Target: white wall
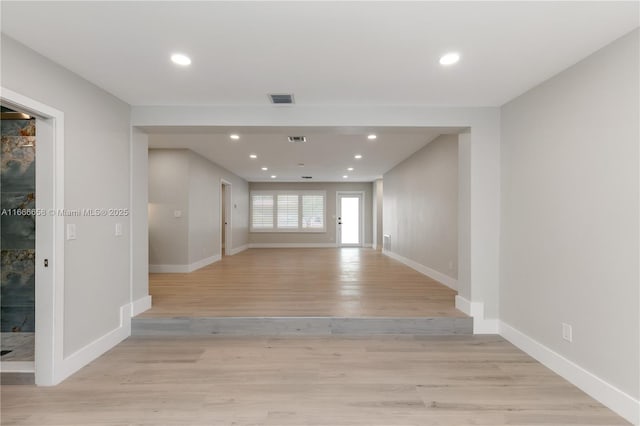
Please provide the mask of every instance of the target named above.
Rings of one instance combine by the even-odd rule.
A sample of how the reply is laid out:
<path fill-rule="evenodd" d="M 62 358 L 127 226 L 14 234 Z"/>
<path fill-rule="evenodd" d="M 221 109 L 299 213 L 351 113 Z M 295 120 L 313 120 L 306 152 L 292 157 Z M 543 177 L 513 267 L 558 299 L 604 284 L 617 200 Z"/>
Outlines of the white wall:
<path fill-rule="evenodd" d="M 2 86 L 62 111 L 64 115 L 64 150 L 65 205 L 66 209 L 101 208 L 130 208 L 130 174 L 129 169 L 130 107 L 115 97 L 2 34 Z M 81 350 L 111 332 L 121 327 L 120 319 L 121 307 L 130 303 L 130 233 L 128 217 L 66 217 L 66 224 L 77 224 L 77 240 L 65 241 L 64 312 L 63 355 L 67 356 Z M 123 236 L 117 238 L 114 234 L 116 222 L 123 225 Z"/>
<path fill-rule="evenodd" d="M 221 191 L 219 177 L 211 162 L 189 150 L 188 152 L 189 167 L 188 196 L 189 209 L 188 220 L 188 263 L 192 264 L 213 257 L 220 257 L 221 225 L 221 218 L 220 195 Z"/>
<path fill-rule="evenodd" d="M 221 230 L 221 178 L 231 183 L 231 203 L 230 207 L 231 215 L 230 222 L 233 241 L 231 247 L 226 249 L 232 251 L 240 249 L 248 243 L 248 182 L 193 152 L 189 151 L 190 180 L 189 189 L 189 262 L 192 263 L 212 257 L 220 258 L 222 237 Z"/>
<path fill-rule="evenodd" d="M 372 239 L 374 248 L 381 248 L 383 241 L 383 179 L 378 179 L 373 182 L 373 202 L 372 206 L 373 212 L 372 211 L 373 221 L 373 232 Z"/>
<path fill-rule="evenodd" d="M 391 235 L 391 246 L 389 251 L 424 266 L 453 279 L 457 279 L 458 245 L 457 223 L 458 219 L 458 135 L 442 135 L 435 139 L 410 157 L 384 174 L 383 233 Z"/>
<path fill-rule="evenodd" d="M 364 191 L 363 209 L 364 215 L 364 230 L 363 241 L 364 245 L 370 245 L 372 241 L 372 183 L 367 182 L 361 183 L 309 182 L 293 182 L 269 183 L 252 182 L 249 186 L 251 191 L 256 190 L 315 190 L 326 191 L 326 232 L 304 232 L 300 233 L 290 232 L 273 233 L 269 232 L 253 232 L 249 234 L 250 244 L 319 244 L 323 245 L 336 243 L 336 191 Z"/>
<path fill-rule="evenodd" d="M 241 250 L 247 247 L 249 240 L 249 184 L 243 179 L 221 168 L 222 172 L 221 177 L 232 184 L 231 205 L 229 208 L 231 212 L 232 243 L 231 252 Z M 229 254 L 229 248 L 226 247 L 227 254 Z"/>
<path fill-rule="evenodd" d="M 500 317 L 504 322 L 635 398 L 640 397 L 639 310 L 639 116 L 639 34 L 636 30 L 502 107 L 502 199 Z M 573 343 L 563 341 L 561 335 L 561 323 L 573 325 Z"/>
<path fill-rule="evenodd" d="M 153 149 L 148 152 L 149 190 L 148 224 L 149 228 L 149 265 L 189 265 L 188 235 L 189 230 L 189 150 L 179 150 L 165 149 L 159 150 Z M 175 217 L 178 211 L 179 217 Z"/>
<path fill-rule="evenodd" d="M 472 296 L 471 278 L 471 247 L 470 242 L 471 228 L 471 205 L 465 201 L 470 199 L 471 187 L 471 134 L 466 132 L 458 135 L 458 246 L 458 269 L 457 286 L 458 296 L 463 298 L 468 301 L 478 300 Z"/>
<path fill-rule="evenodd" d="M 184 149 L 150 149 L 149 154 L 149 262 L 153 271 L 169 271 L 173 266 L 174 272 L 191 270 L 217 260 L 221 254 L 221 222 L 220 209 L 221 179 L 231 182 L 232 190 L 231 216 L 232 242 L 231 250 L 236 251 L 246 247 L 248 240 L 248 185 L 246 181 L 195 153 Z M 183 214 L 177 219 L 174 214 L 174 210 L 180 210 Z"/>

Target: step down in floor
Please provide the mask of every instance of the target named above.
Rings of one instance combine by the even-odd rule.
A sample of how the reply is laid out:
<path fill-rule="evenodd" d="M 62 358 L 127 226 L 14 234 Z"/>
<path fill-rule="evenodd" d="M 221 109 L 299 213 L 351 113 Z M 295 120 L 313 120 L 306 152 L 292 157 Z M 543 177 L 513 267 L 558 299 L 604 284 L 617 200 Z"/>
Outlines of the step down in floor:
<path fill-rule="evenodd" d="M 35 378 L 34 373 L 12 372 L 0 372 L 0 383 L 2 386 L 13 385 L 31 385 L 35 384 Z"/>
<path fill-rule="evenodd" d="M 450 335 L 473 334 L 473 318 L 437 317 L 348 318 L 334 317 L 174 317 L 172 318 L 133 318 L 132 323 L 132 335 L 137 336 L 219 335 L 369 335 L 392 334 L 432 335 Z"/>

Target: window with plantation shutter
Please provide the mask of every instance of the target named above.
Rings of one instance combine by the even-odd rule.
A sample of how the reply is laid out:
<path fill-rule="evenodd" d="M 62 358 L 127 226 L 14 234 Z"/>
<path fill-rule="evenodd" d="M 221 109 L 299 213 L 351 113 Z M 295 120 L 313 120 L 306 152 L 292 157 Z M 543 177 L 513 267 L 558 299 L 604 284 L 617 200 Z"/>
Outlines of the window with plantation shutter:
<path fill-rule="evenodd" d="M 252 191 L 250 196 L 251 222 L 250 232 L 326 232 L 326 191 Z"/>
<path fill-rule="evenodd" d="M 252 219 L 251 224 L 252 229 L 261 230 L 273 229 L 274 225 L 274 195 L 258 195 L 252 195 L 251 200 L 251 215 Z"/>
<path fill-rule="evenodd" d="M 307 229 L 324 229 L 324 210 L 325 206 L 324 195 L 302 195 L 302 228 Z"/>
<path fill-rule="evenodd" d="M 299 201 L 299 196 L 296 194 L 279 194 L 277 197 L 277 225 L 278 229 L 297 229 L 299 226 L 298 207 Z"/>

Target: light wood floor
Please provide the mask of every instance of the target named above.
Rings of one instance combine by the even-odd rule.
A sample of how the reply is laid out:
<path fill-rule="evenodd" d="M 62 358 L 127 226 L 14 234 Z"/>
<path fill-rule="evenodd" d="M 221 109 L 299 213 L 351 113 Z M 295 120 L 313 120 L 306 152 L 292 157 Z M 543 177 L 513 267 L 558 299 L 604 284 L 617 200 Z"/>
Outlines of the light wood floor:
<path fill-rule="evenodd" d="M 342 249 L 251 249 L 233 256 L 225 257 L 220 261 L 189 274 L 150 274 L 150 293 L 153 298 L 153 308 L 141 316 L 149 317 L 187 316 L 192 317 L 215 316 L 325 316 L 348 317 L 465 317 L 453 304 L 456 292 L 373 249 L 346 248 Z"/>
<path fill-rule="evenodd" d="M 2 386 L 2 425 L 83 425 L 208 425 L 368 425 L 404 426 L 413 425 L 609 425 L 626 424 L 622 419 L 498 336 L 397 337 L 312 337 L 264 338 L 211 336 L 182 338 L 130 338 L 56 387 Z"/>

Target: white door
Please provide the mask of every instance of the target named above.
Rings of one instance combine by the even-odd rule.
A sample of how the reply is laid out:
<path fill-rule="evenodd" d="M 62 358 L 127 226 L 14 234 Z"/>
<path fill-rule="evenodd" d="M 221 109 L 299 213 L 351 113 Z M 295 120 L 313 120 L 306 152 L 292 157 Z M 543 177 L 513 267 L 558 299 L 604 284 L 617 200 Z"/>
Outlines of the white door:
<path fill-rule="evenodd" d="M 337 222 L 337 241 L 339 246 L 362 246 L 363 230 L 363 203 L 364 193 L 355 193 L 337 192 L 337 212 L 336 216 Z"/>

